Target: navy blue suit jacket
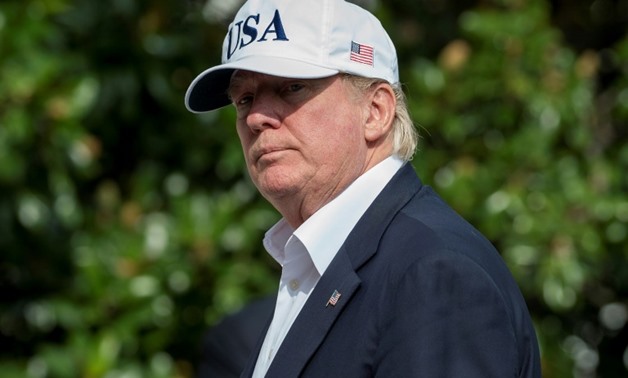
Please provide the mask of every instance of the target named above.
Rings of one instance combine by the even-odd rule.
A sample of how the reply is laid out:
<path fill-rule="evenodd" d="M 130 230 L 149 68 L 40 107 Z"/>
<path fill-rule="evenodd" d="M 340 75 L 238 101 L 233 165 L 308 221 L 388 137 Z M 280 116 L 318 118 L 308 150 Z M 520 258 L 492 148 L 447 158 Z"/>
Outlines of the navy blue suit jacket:
<path fill-rule="evenodd" d="M 512 276 L 498 253 L 486 238 L 458 215 L 429 187 L 422 184 L 410 164 L 406 164 L 383 190 L 355 227 L 316 286 L 287 335 L 268 371 L 267 377 L 287 378 L 294 377 L 482 377 L 540 377 L 539 353 L 534 329 L 524 300 Z M 263 337 L 255 349 L 241 377 L 251 377 Z M 341 295 L 335 306 L 326 304 L 336 289 Z"/>

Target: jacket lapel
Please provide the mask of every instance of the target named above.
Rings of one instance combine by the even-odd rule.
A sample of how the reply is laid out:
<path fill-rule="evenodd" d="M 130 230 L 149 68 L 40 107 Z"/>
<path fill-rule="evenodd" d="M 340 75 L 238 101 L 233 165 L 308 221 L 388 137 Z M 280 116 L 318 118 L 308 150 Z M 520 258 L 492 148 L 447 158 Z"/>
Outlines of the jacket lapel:
<path fill-rule="evenodd" d="M 266 377 L 297 377 L 309 359 L 321 343 L 329 330 L 360 284 L 360 279 L 355 273 L 346 253 L 341 250 L 337 255 L 317 284 L 285 338 L 270 367 Z M 329 304 L 330 299 L 336 292 L 340 294 L 335 304 Z"/>
<path fill-rule="evenodd" d="M 343 245 L 343 249 L 347 251 L 348 256 L 356 272 L 365 263 L 376 253 L 379 242 L 386 229 L 393 219 L 420 189 L 422 185 L 411 164 L 407 163 L 392 178 L 358 222 Z"/>

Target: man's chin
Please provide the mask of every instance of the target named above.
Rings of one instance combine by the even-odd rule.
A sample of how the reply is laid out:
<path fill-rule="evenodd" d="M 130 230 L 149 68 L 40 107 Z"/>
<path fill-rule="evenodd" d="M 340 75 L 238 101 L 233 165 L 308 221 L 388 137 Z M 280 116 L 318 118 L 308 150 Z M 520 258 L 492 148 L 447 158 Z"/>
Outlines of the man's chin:
<path fill-rule="evenodd" d="M 285 170 L 278 167 L 269 167 L 259 176 L 255 183 L 259 191 L 263 194 L 265 198 L 272 199 L 278 199 L 293 195 L 298 191 L 299 187 L 295 175 L 290 173 Z"/>

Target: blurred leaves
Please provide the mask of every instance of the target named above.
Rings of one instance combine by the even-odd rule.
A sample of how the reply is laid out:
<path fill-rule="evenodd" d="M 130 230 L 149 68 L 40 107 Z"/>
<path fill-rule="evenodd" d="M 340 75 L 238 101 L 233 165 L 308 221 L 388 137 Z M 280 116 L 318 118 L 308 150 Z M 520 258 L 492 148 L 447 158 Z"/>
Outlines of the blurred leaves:
<path fill-rule="evenodd" d="M 251 299 L 276 289 L 277 269 L 260 245 L 264 233 L 279 217 L 259 195 L 247 178 L 230 108 L 197 117 L 183 108 L 183 94 L 196 73 L 219 61 L 222 38 L 236 3 L 162 0 L 96 2 L 85 0 L 8 0 L 0 3 L 0 310 L 0 369 L 10 377 L 193 376 L 202 332 L 227 313 L 235 310 Z M 424 137 L 413 163 L 420 175 L 496 244 L 522 288 L 537 326 L 542 349 L 545 377 L 620 376 L 627 370 L 628 272 L 622 267 L 628 255 L 628 142 L 628 40 L 623 2 L 579 1 L 572 7 L 540 0 L 463 1 L 458 3 L 391 1 L 374 8 L 398 45 L 401 72 L 413 116 Z M 585 42 L 578 40 L 574 22 L 590 18 L 595 29 Z"/>

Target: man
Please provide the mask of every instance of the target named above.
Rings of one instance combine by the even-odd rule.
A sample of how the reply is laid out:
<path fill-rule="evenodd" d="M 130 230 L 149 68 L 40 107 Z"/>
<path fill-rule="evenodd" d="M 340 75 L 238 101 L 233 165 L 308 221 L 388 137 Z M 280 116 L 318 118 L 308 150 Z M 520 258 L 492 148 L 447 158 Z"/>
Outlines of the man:
<path fill-rule="evenodd" d="M 365 10 L 342 0 L 250 0 L 242 6 L 230 27 L 223 46 L 223 64 L 204 71 L 193 81 L 186 95 L 186 106 L 193 112 L 209 111 L 233 103 L 237 112 L 236 129 L 241 142 L 249 174 L 259 191 L 284 216 L 267 234 L 263 245 L 283 268 L 274 314 L 243 372 L 242 377 L 540 377 L 539 354 L 534 330 L 522 295 L 498 253 L 481 234 L 461 218 L 428 187 L 421 183 L 408 161 L 414 153 L 417 138 L 400 88 L 395 47 L 377 19 Z"/>

